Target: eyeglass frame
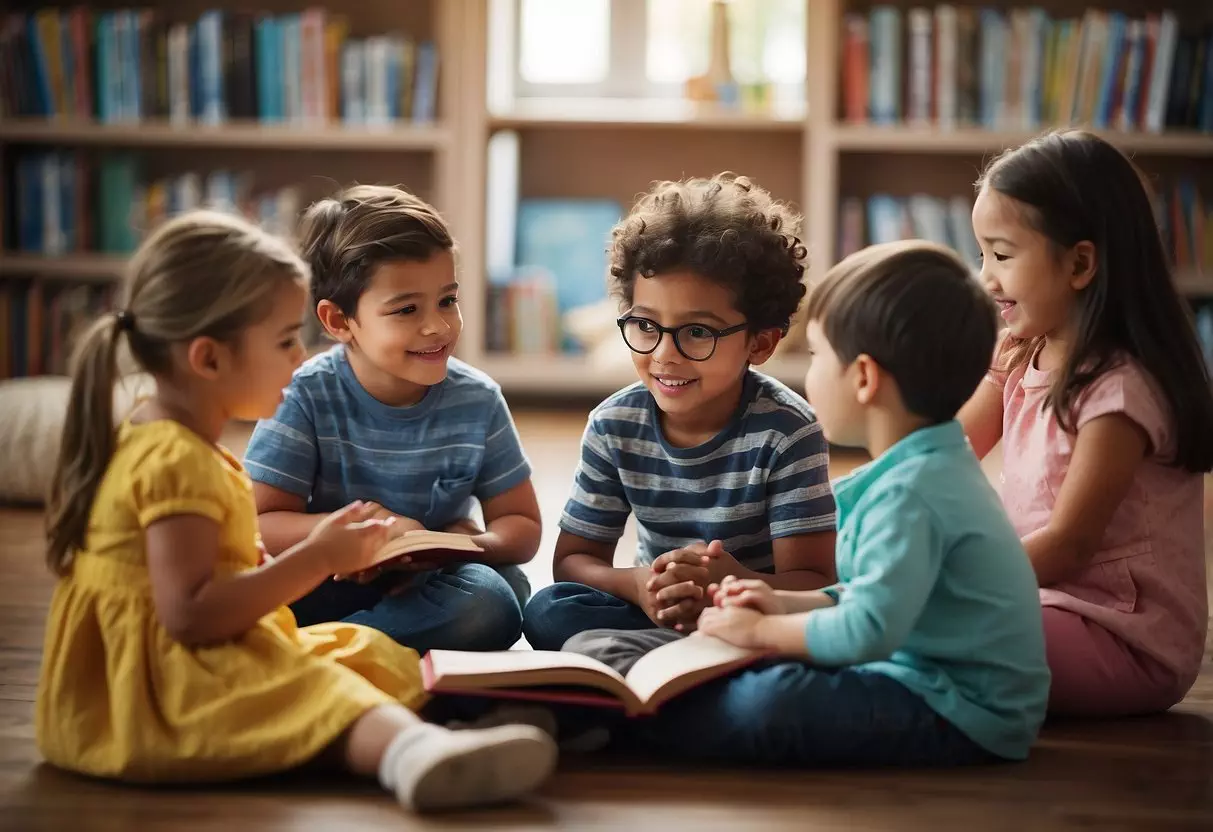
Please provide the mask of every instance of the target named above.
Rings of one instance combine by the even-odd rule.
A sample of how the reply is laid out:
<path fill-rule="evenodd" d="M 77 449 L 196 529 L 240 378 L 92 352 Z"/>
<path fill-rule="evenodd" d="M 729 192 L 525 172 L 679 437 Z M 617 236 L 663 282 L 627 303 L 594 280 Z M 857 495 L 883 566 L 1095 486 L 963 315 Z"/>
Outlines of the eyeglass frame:
<path fill-rule="evenodd" d="M 673 327 L 666 327 L 647 317 L 628 314 L 618 317 L 616 322 L 626 346 L 633 352 L 643 355 L 650 355 L 659 347 L 666 333 L 672 334 L 677 351 L 689 361 L 700 362 L 710 360 L 714 355 L 720 339 L 747 329 L 750 323 L 745 322 L 723 329 L 718 329 L 706 324 L 692 322 Z M 712 350 L 708 355 L 702 358 L 694 358 L 688 355 L 682 347 L 677 332 L 690 327 L 699 327 L 711 333 L 714 338 Z M 658 338 L 652 348 L 645 350 L 640 350 L 633 347 L 627 338 L 625 328 L 628 321 L 644 321 L 652 325 L 658 334 Z"/>

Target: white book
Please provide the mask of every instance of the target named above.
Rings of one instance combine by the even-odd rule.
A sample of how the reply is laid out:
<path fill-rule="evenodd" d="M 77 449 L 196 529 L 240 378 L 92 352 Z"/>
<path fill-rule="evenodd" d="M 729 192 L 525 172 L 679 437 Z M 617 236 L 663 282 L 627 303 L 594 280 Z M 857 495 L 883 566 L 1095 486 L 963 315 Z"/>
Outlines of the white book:
<path fill-rule="evenodd" d="M 936 123 L 941 129 L 950 130 L 956 126 L 958 115 L 957 84 L 958 19 L 956 7 L 949 5 L 940 5 L 935 9 L 935 46 L 936 50 L 935 69 L 935 111 Z"/>
<path fill-rule="evenodd" d="M 933 19 L 931 11 L 927 8 L 915 7 L 908 10 L 907 21 L 909 32 L 909 60 L 908 99 L 906 110 L 906 121 L 912 125 L 923 126 L 929 124 L 931 117 L 932 93 L 932 37 Z"/>
<path fill-rule="evenodd" d="M 1162 131 L 1165 125 L 1166 108 L 1178 35 L 1178 24 L 1174 13 L 1166 10 L 1161 16 L 1159 31 L 1150 78 L 1150 87 L 1145 126 L 1149 132 L 1157 133 Z"/>

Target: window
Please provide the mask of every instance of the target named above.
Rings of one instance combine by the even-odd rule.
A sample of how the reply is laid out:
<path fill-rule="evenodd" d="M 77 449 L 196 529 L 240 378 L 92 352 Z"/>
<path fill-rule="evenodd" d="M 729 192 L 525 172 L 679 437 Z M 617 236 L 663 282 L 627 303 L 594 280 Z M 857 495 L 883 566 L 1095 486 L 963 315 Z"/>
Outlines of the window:
<path fill-rule="evenodd" d="M 682 97 L 685 81 L 708 70 L 713 0 L 512 0 L 516 9 L 517 31 L 516 94 L 523 97 Z M 734 77 L 741 84 L 767 82 L 774 86 L 778 97 L 802 98 L 806 63 L 805 48 L 806 0 L 728 0 L 730 62 Z M 508 33 L 490 32 L 490 37 L 510 37 Z"/>
<path fill-rule="evenodd" d="M 804 0 L 729 0 L 728 5 L 730 66 L 738 83 L 798 84 L 804 81 L 806 64 L 804 38 L 806 9 Z M 653 84 L 683 84 L 688 78 L 705 73 L 708 68 L 711 39 L 712 3 L 708 0 L 647 0 L 647 27 L 646 75 Z"/>
<path fill-rule="evenodd" d="M 522 80 L 531 84 L 598 83 L 605 79 L 608 72 L 608 54 L 610 39 L 610 0 L 520 0 L 520 55 L 519 70 Z"/>

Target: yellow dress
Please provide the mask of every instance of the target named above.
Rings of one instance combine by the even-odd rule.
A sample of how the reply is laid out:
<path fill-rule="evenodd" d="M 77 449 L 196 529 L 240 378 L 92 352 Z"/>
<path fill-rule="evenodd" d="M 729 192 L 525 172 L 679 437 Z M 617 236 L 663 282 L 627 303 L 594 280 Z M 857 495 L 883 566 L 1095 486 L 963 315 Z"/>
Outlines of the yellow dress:
<path fill-rule="evenodd" d="M 376 630 L 336 622 L 299 629 L 289 608 L 283 607 L 263 617 L 251 631 L 230 642 L 199 648 L 186 647 L 172 639 L 159 623 L 153 603 L 144 550 L 145 528 L 170 515 L 191 514 L 212 518 L 222 527 L 218 571 L 225 574 L 256 567 L 260 558 L 251 484 L 238 461 L 174 421 L 120 426 L 116 451 L 92 506 L 86 545 L 55 589 L 49 613 L 35 715 L 37 744 L 48 762 L 77 772 L 138 782 L 226 780 L 287 770 L 314 758 L 371 707 L 394 702 L 416 710 L 425 700 L 417 654 Z"/>

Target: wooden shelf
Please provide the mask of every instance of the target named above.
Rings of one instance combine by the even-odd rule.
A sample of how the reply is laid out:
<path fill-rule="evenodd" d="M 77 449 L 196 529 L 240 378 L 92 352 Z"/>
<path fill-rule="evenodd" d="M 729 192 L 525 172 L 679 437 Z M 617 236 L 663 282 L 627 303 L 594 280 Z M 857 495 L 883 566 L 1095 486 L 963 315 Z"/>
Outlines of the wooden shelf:
<path fill-rule="evenodd" d="M 592 395 L 605 396 L 636 381 L 637 377 L 631 366 L 597 367 L 579 356 L 559 355 L 487 353 L 474 364 L 498 382 L 506 393 L 541 393 L 547 395 Z M 802 355 L 790 355 L 776 358 L 757 368 L 761 372 L 772 376 L 796 390 L 802 390 L 809 357 Z"/>
<path fill-rule="evenodd" d="M 178 125 L 163 121 L 149 121 L 127 124 L 103 124 L 66 120 L 24 119 L 0 119 L 0 141 L 45 144 L 90 145 L 115 145 L 139 147 L 263 148 L 270 151 L 287 150 L 358 150 L 375 151 L 434 150 L 449 143 L 449 133 L 443 126 L 403 124 L 378 127 L 349 127 L 338 125 L 312 125 L 296 124 L 268 125 L 238 122 L 215 126 L 193 123 Z"/>
<path fill-rule="evenodd" d="M 933 127 L 892 126 L 888 127 L 838 124 L 827 130 L 827 140 L 838 152 L 899 152 L 952 154 L 995 152 L 1022 144 L 1045 130 L 989 130 L 966 128 L 943 130 Z M 1213 157 L 1213 133 L 1201 133 L 1193 131 L 1178 131 L 1156 134 L 1142 132 L 1092 131 L 1128 152 L 1156 155 Z"/>
<path fill-rule="evenodd" d="M 679 99 L 520 99 L 510 110 L 489 114 L 489 126 L 496 129 L 553 128 L 636 128 L 754 131 L 799 131 L 804 129 L 805 110 L 803 105 L 773 108 L 768 112 L 747 112 Z"/>
<path fill-rule="evenodd" d="M 1213 274 L 1203 274 L 1197 270 L 1178 274 L 1175 279 L 1177 287 L 1184 296 L 1196 299 L 1213 299 Z"/>
<path fill-rule="evenodd" d="M 49 256 L 21 253 L 0 253 L 0 278 L 19 277 L 33 277 L 49 281 L 107 283 L 119 280 L 129 259 L 123 256 L 102 254 L 78 254 L 63 256 Z"/>

